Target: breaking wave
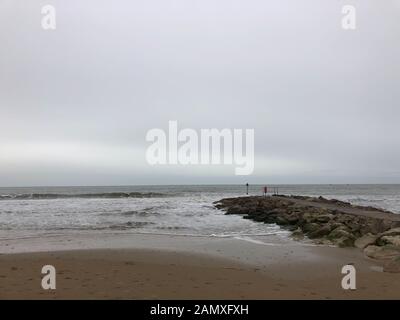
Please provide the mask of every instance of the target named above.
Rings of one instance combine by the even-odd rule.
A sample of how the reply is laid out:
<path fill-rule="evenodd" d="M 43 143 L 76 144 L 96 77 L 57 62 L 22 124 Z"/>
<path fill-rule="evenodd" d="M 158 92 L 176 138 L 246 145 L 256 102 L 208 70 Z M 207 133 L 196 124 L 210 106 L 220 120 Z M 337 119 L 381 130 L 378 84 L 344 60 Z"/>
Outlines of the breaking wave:
<path fill-rule="evenodd" d="M 79 198 L 88 199 L 106 199 L 129 198 L 150 198 L 169 197 L 173 195 L 169 194 L 150 192 L 146 193 L 136 192 L 131 192 L 127 193 L 121 192 L 111 192 L 109 193 L 94 193 L 72 194 L 66 194 L 44 193 L 20 194 L 6 194 L 0 195 L 0 200 L 37 200 L 44 199 L 48 200 L 55 199 Z"/>

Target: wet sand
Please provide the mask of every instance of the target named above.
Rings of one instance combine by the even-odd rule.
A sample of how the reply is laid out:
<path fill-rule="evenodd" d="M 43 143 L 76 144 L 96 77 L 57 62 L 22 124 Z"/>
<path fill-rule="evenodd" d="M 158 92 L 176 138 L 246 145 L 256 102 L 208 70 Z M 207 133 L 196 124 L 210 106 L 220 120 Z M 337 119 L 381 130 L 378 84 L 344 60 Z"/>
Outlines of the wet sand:
<path fill-rule="evenodd" d="M 400 299 L 400 274 L 380 273 L 381 265 L 375 261 L 365 259 L 357 249 L 346 249 L 313 246 L 288 240 L 277 239 L 275 235 L 255 241 L 247 239 L 188 237 L 153 235 L 112 234 L 94 235 L 79 235 L 49 237 L 46 241 L 42 238 L 0 241 L 0 298 L 5 299 Z M 357 271 L 357 289 L 348 291 L 341 289 L 342 265 L 353 263 Z M 48 264 L 52 265 L 56 268 L 57 290 L 44 291 L 41 287 L 41 267 Z M 79 243 L 84 243 L 87 247 L 79 247 Z M 17 253 L 22 248 L 26 248 L 23 253 Z M 42 242 L 42 250 L 37 249 Z"/>

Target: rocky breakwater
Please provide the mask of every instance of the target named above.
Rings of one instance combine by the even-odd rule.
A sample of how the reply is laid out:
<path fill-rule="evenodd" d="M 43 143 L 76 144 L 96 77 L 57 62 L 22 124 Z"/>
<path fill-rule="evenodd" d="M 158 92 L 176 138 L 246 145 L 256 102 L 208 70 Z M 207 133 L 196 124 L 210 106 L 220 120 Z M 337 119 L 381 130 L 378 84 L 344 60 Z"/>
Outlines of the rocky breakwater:
<path fill-rule="evenodd" d="M 341 247 L 356 247 L 362 250 L 366 256 L 373 259 L 385 260 L 384 271 L 393 272 L 400 272 L 400 214 L 395 214 L 391 212 L 371 207 L 356 206 L 340 200 L 300 196 L 270 196 L 266 197 L 256 196 L 247 197 L 227 198 L 214 203 L 215 207 L 222 210 L 227 214 L 236 214 L 241 215 L 246 219 L 250 219 L 259 222 L 271 224 L 277 224 L 286 229 L 292 231 L 292 236 L 296 239 L 307 237 L 320 244 L 333 245 Z"/>

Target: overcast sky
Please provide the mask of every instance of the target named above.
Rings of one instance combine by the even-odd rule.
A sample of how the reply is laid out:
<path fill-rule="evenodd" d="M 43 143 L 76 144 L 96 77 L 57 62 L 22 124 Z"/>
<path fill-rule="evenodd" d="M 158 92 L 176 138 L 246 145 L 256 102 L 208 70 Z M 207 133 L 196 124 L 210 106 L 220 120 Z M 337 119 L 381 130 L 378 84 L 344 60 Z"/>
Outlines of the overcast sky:
<path fill-rule="evenodd" d="M 48 1 L 0 0 L 0 186 L 219 183 L 400 183 L 400 0 L 329 1 L 313 0 L 88 0 Z M 255 128 L 255 170 L 252 176 L 234 176 L 233 166 L 149 166 L 145 158 L 147 131 L 152 128 L 167 128 L 169 120 L 177 120 L 180 128 Z M 45 32 L 41 27 L 41 7 L 47 4 L 55 5 L 58 29 Z M 348 31 L 341 28 L 342 8 L 347 3 L 357 8 L 357 30 Z"/>

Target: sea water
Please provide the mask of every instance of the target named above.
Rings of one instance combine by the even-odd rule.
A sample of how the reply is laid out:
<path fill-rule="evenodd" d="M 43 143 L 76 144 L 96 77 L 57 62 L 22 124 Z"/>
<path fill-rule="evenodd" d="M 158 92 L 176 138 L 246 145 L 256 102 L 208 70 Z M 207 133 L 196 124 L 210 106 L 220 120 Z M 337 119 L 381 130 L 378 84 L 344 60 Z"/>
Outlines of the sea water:
<path fill-rule="evenodd" d="M 40 187 L 18 188 L 0 188 L 0 238 L 9 237 L 10 233 L 67 233 L 73 231 L 91 232 L 91 231 L 166 234 L 181 235 L 193 235 L 215 237 L 246 237 L 268 235 L 287 236 L 288 232 L 281 229 L 277 226 L 254 222 L 237 215 L 224 215 L 224 212 L 214 208 L 213 202 L 226 197 L 246 196 L 246 187 L 242 185 L 186 185 L 184 186 L 137 186 L 93 187 Z M 270 185 L 269 190 L 276 186 L 281 194 L 321 196 L 350 202 L 354 204 L 378 207 L 400 213 L 400 185 Z M 262 195 L 263 185 L 249 185 L 249 195 Z"/>

